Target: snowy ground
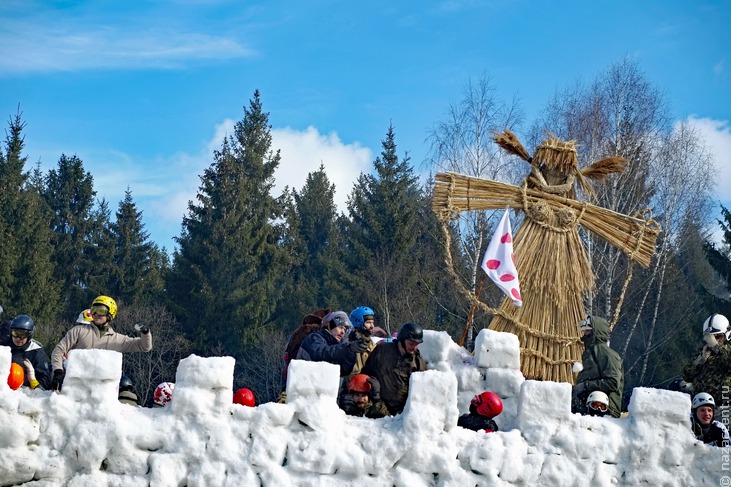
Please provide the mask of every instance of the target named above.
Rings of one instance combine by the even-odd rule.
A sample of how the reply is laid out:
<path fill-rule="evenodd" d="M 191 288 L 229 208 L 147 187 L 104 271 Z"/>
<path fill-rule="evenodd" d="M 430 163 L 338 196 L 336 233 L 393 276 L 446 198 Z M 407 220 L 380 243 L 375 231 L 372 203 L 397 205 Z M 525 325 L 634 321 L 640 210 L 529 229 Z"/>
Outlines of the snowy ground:
<path fill-rule="evenodd" d="M 346 416 L 337 406 L 338 368 L 329 364 L 293 361 L 289 369 L 288 404 L 267 403 L 251 408 L 232 404 L 233 358 L 190 356 L 179 364 L 173 401 L 164 409 L 135 408 L 116 401 L 122 358 L 117 352 L 101 350 L 72 351 L 62 393 L 10 389 L 0 380 L 0 485 L 53 486 L 316 486 L 356 485 L 369 486 L 580 486 L 645 485 L 654 486 L 731 485 L 728 449 L 709 447 L 695 440 L 689 430 L 690 397 L 681 393 L 644 388 L 634 389 L 627 419 L 586 417 L 570 414 L 570 384 L 524 380 L 519 370 L 518 343 L 515 335 L 484 330 L 478 336 L 475 357 L 458 347 L 445 332 L 426 331 L 421 350 L 431 370 L 412 375 L 410 396 L 404 412 L 399 416 L 374 420 Z M 473 395 L 489 388 L 504 397 L 505 411 L 496 418 L 501 430 L 497 433 L 472 432 L 456 426 L 458 415 L 465 412 Z M 0 370 L 9 370 L 10 349 L 0 346 Z"/>

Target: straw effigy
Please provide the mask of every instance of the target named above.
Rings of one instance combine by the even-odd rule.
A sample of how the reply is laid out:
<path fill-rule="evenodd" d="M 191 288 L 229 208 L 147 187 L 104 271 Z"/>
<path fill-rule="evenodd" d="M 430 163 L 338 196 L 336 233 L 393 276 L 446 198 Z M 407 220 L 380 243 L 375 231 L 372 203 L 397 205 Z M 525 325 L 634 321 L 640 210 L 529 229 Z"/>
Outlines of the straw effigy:
<path fill-rule="evenodd" d="M 540 145 L 531 158 L 513 133 L 507 130 L 494 138 L 503 149 L 531 163 L 531 172 L 520 187 L 499 182 L 452 173 L 436 174 L 433 209 L 440 218 L 445 236 L 447 268 L 463 294 L 493 316 L 488 328 L 517 334 L 521 345 L 521 371 L 527 379 L 573 382 L 572 365 L 581 358 L 582 347 L 577 323 L 585 317 L 584 299 L 595 286 L 589 258 L 578 231 L 579 224 L 623 251 L 632 260 L 646 268 L 650 263 L 660 228 L 647 214 L 643 219 L 625 215 L 576 199 L 577 188 L 590 197 L 595 194 L 587 179 L 602 180 L 609 174 L 624 170 L 625 160 L 619 157 L 610 157 L 596 162 L 579 171 L 575 142 L 560 140 L 551 136 Z M 448 221 L 459 217 L 460 211 L 500 209 L 511 208 L 522 211 L 527 215 L 514 237 L 515 257 L 523 300 L 522 307 L 515 307 L 507 297 L 498 309 L 490 308 L 464 287 L 453 267 Z M 615 313 L 615 323 L 624 297 L 627 281 Z"/>

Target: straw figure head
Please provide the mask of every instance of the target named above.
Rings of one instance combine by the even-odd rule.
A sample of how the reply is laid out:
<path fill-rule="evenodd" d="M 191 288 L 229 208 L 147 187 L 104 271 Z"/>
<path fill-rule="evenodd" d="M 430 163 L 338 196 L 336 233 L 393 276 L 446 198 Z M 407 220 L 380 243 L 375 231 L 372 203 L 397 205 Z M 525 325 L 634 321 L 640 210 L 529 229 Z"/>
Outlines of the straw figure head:
<path fill-rule="evenodd" d="M 537 189 L 560 196 L 576 199 L 577 188 L 592 200 L 596 194 L 588 180 L 603 181 L 609 174 L 622 172 L 626 164 L 626 160 L 622 157 L 616 156 L 604 158 L 591 164 L 583 169 L 579 170 L 577 146 L 574 140 L 565 141 L 561 140 L 549 132 L 547 137 L 536 149 L 532 157 L 528 153 L 515 134 L 506 129 L 503 133 L 495 133 L 494 139 L 497 144 L 508 152 L 525 160 L 531 164 L 531 173 L 527 178 L 527 184 L 529 189 Z"/>

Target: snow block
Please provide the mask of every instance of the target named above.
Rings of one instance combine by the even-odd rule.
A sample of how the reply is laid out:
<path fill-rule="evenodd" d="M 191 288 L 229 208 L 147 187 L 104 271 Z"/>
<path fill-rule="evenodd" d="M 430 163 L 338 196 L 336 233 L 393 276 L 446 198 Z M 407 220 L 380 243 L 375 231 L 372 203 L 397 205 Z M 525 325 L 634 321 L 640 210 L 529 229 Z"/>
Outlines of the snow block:
<path fill-rule="evenodd" d="M 437 436 L 440 432 L 449 430 L 456 426 L 459 415 L 457 407 L 457 382 L 454 375 L 433 370 L 413 373 L 410 378 L 409 395 L 403 413 L 404 428 L 431 437 Z"/>
<path fill-rule="evenodd" d="M 177 370 L 176 377 L 176 391 L 179 386 L 186 387 L 195 387 L 212 390 L 217 389 L 225 389 L 233 394 L 233 373 L 235 365 L 235 359 L 232 357 L 201 357 L 196 355 L 192 355 L 184 359 L 180 360 Z"/>
<path fill-rule="evenodd" d="M 652 388 L 637 387 L 633 390 L 628 408 L 631 417 L 640 418 L 648 417 L 655 420 L 667 423 L 676 423 L 686 421 L 689 416 L 689 412 L 691 408 L 691 399 L 689 395 L 681 392 L 656 389 Z"/>
<path fill-rule="evenodd" d="M 0 346 L 0 371 L 2 371 L 0 378 L 3 378 L 0 381 L 0 394 L 6 391 L 12 391 L 6 382 L 10 372 L 10 368 L 12 360 L 12 355 L 10 347 L 4 346 Z"/>
<path fill-rule="evenodd" d="M 449 334 L 445 331 L 424 330 L 424 338 L 423 342 L 419 347 L 420 355 L 430 364 L 435 364 L 439 362 L 448 361 L 450 348 L 455 345 Z"/>
<path fill-rule="evenodd" d="M 61 394 L 65 395 L 75 401 L 88 401 L 90 395 L 98 402 L 104 402 L 118 404 L 118 392 L 122 366 L 122 354 L 115 351 L 98 349 L 69 350 L 66 368 L 66 373 Z"/>
<path fill-rule="evenodd" d="M 483 328 L 479 333 L 475 341 L 475 355 L 478 367 L 487 368 L 501 368 L 520 369 L 520 347 L 518 337 L 512 333 L 500 332 Z"/>
<path fill-rule="evenodd" d="M 542 430 L 548 425 L 557 425 L 571 417 L 571 385 L 567 383 L 562 383 L 543 381 L 526 380 L 521 386 L 517 420 L 519 429 L 526 435 L 532 430 Z"/>
<path fill-rule="evenodd" d="M 339 366 L 325 362 L 315 362 L 300 360 L 292 360 L 288 368 L 286 389 L 287 393 L 287 402 L 289 403 L 300 397 L 310 398 L 319 397 L 325 397 L 330 398 L 336 401 L 338 393 L 340 377 L 339 378 L 340 371 Z"/>
<path fill-rule="evenodd" d="M 503 399 L 518 396 L 522 385 L 525 379 L 519 369 L 501 368 L 491 368 L 485 370 L 485 389 L 494 392 Z"/>
<path fill-rule="evenodd" d="M 194 416 L 199 414 L 201 410 L 210 411 L 214 414 L 227 414 L 230 409 L 233 393 L 233 375 L 235 360 L 231 357 L 201 357 L 192 355 L 180 361 L 176 375 L 175 390 L 169 406 L 178 413 Z"/>

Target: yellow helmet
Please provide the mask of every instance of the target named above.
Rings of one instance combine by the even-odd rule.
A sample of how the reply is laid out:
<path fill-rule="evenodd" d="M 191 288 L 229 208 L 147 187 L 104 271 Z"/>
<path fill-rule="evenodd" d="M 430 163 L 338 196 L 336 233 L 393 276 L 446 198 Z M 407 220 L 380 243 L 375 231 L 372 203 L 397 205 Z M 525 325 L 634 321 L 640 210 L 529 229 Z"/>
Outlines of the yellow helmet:
<path fill-rule="evenodd" d="M 92 308 L 96 305 L 103 305 L 107 307 L 109 311 L 109 315 L 111 319 L 115 319 L 117 314 L 117 305 L 113 298 L 107 296 L 101 295 L 94 299 L 92 303 L 91 308 Z"/>

